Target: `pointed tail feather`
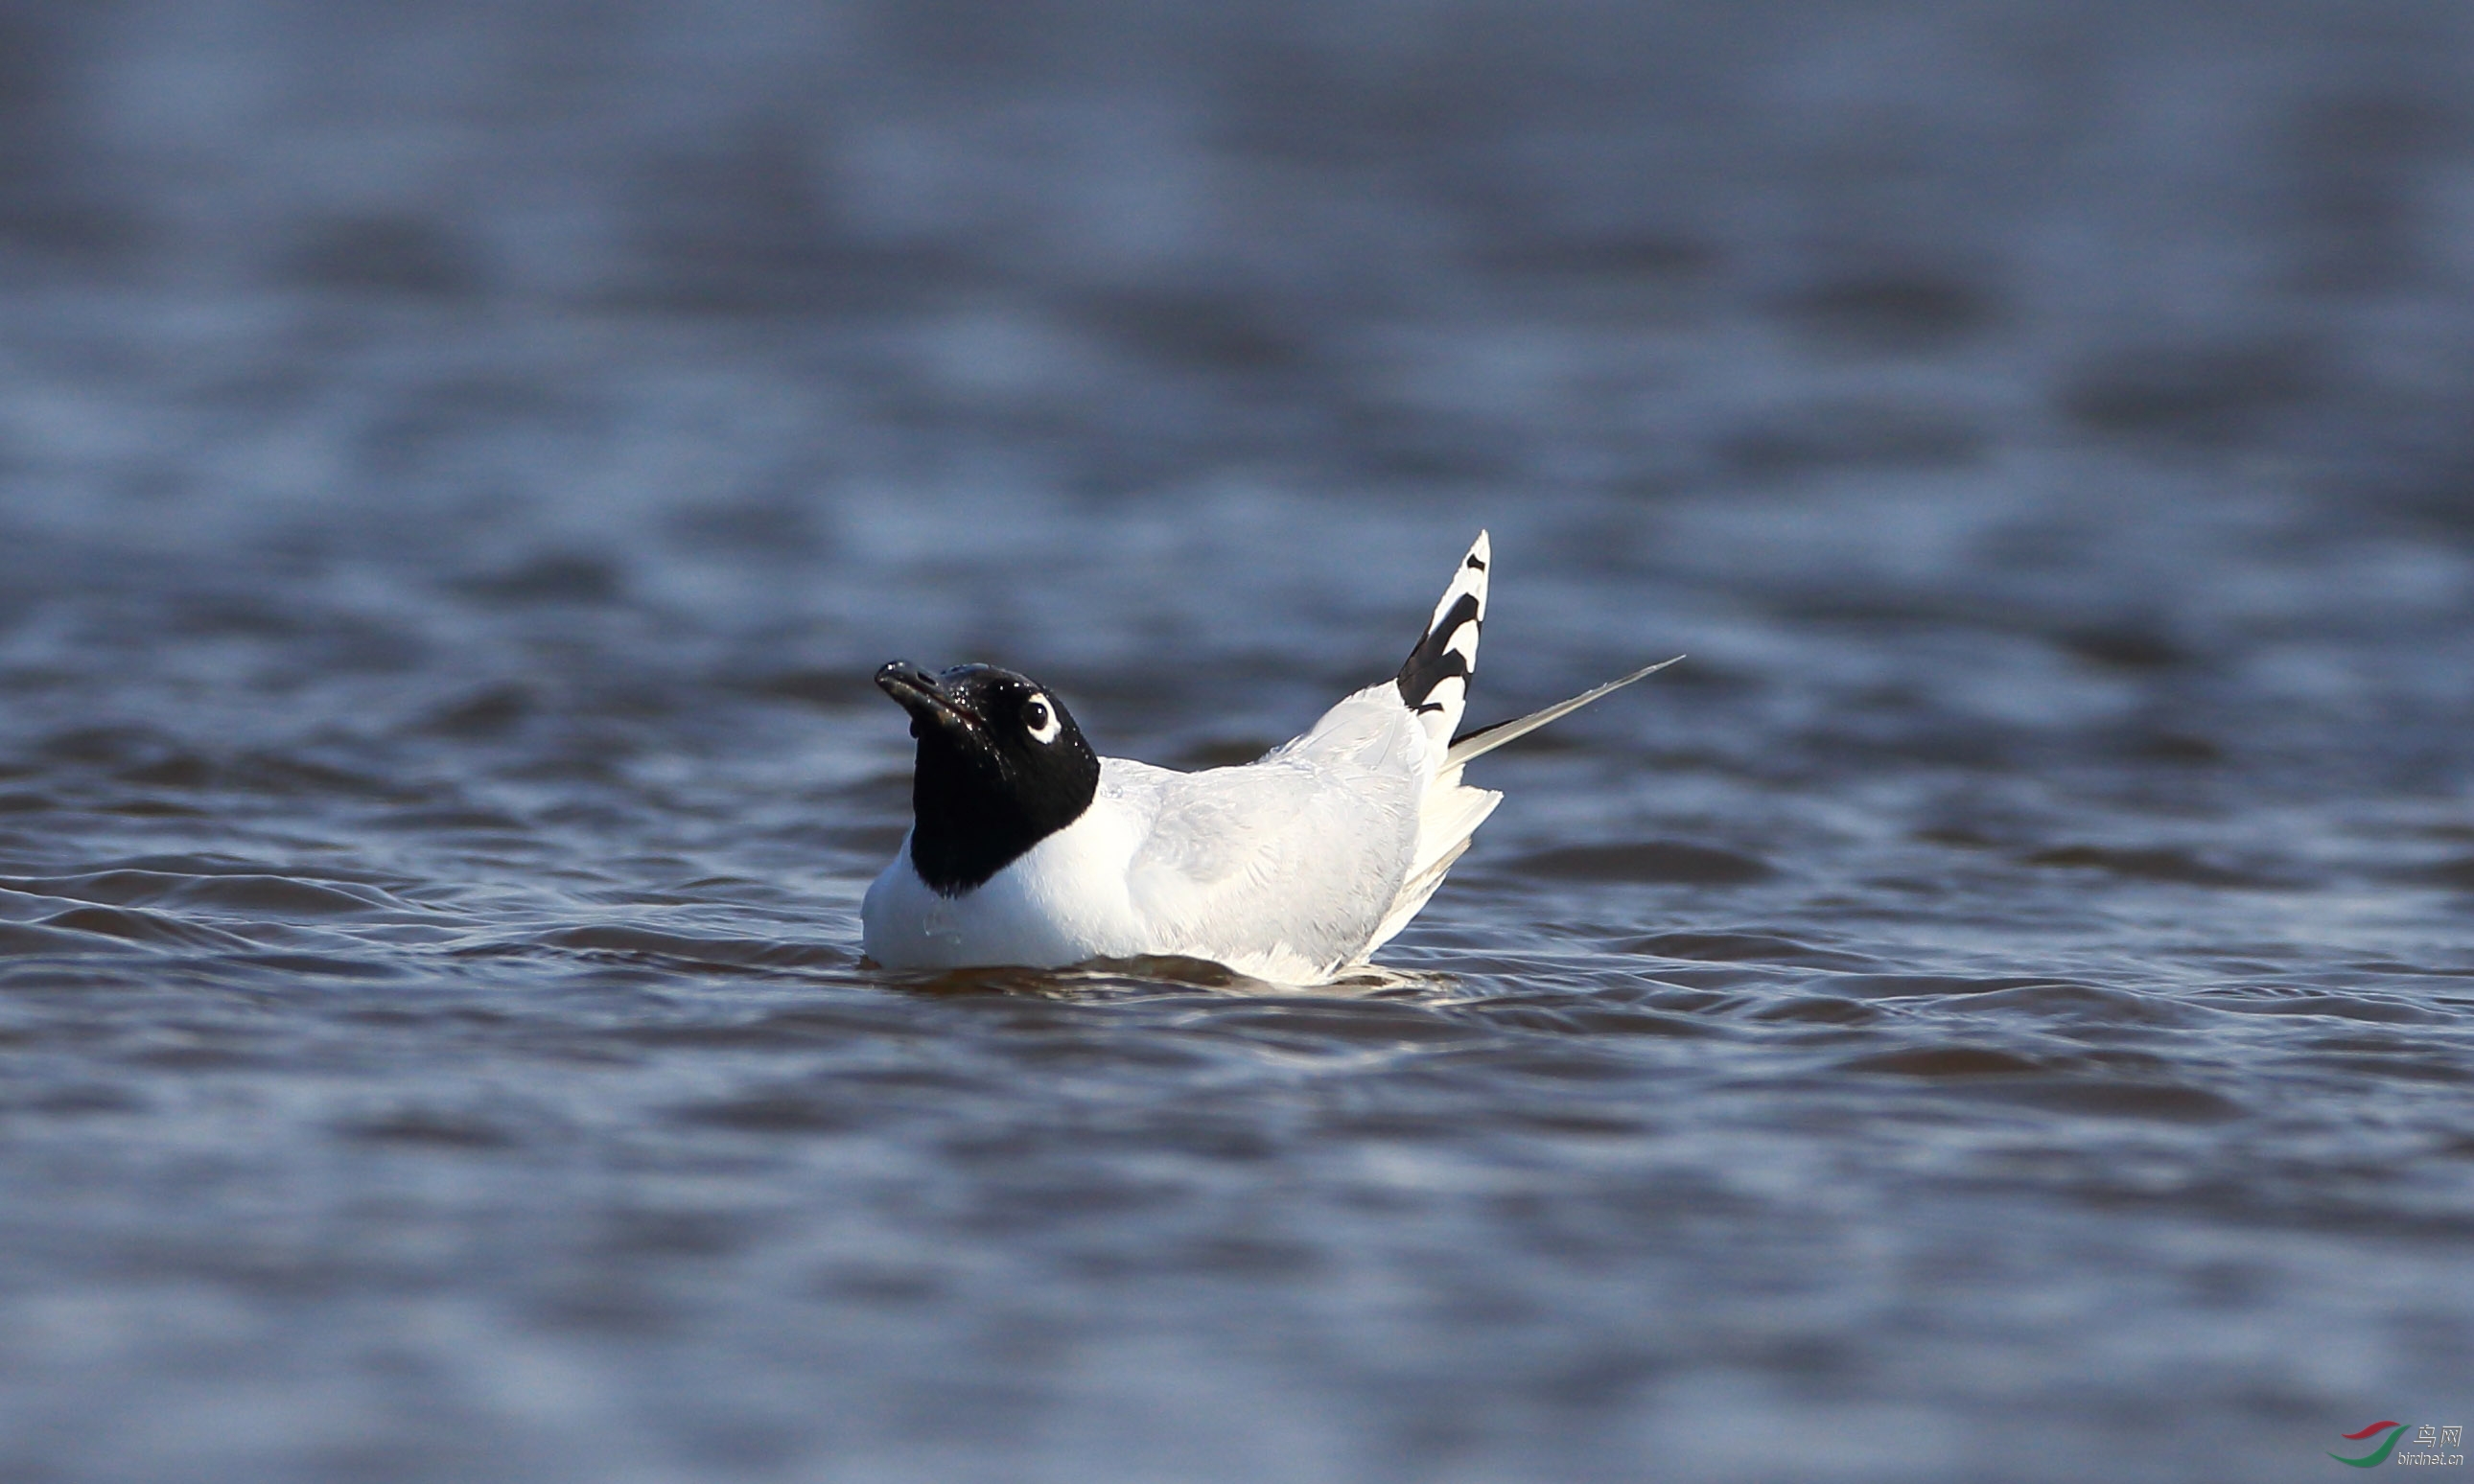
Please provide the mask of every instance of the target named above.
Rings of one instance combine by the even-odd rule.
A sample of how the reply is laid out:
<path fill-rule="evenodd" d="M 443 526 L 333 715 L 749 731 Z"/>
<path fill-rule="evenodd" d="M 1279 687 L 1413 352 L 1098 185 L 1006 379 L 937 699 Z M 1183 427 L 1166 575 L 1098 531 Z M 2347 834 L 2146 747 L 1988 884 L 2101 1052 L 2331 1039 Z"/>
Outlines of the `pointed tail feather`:
<path fill-rule="evenodd" d="M 1442 766 L 1423 798 L 1412 866 L 1373 936 L 1358 954 L 1370 955 L 1404 928 L 1438 889 L 1447 873 L 1468 847 L 1474 831 L 1490 816 L 1503 795 L 1461 783 L 1462 765 L 1685 658 L 1681 654 L 1530 714 L 1483 729 L 1450 743 Z"/>
<path fill-rule="evenodd" d="M 1488 534 L 1481 531 L 1438 604 L 1424 634 L 1398 672 L 1395 682 L 1402 699 L 1439 748 L 1446 743 L 1462 720 L 1487 605 L 1491 547 Z"/>
<path fill-rule="evenodd" d="M 1444 767 L 1452 769 L 1480 756 L 1686 658 L 1680 655 L 1595 687 L 1581 694 L 1524 716 L 1483 728 L 1453 740 L 1448 747 Z"/>

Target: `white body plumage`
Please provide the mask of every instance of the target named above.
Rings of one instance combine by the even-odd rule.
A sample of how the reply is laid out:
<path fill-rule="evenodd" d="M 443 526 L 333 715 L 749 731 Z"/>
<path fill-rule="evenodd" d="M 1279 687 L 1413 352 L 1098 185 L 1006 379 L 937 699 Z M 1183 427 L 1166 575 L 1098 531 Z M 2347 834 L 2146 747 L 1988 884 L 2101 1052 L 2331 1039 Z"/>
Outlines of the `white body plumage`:
<path fill-rule="evenodd" d="M 1121 758 L 1100 758 L 1079 813 L 1033 838 L 979 880 L 974 868 L 943 866 L 957 825 L 939 816 L 937 850 L 923 849 L 931 801 L 922 793 L 920 822 L 866 895 L 862 911 L 866 953 L 885 967 L 929 969 L 995 965 L 1055 968 L 1094 959 L 1172 954 L 1212 960 L 1257 978 L 1317 984 L 1365 960 L 1420 909 L 1502 796 L 1461 782 L 1462 763 L 1649 671 L 1455 743 L 1485 610 L 1490 543 L 1482 532 L 1397 679 L 1346 696 L 1304 733 L 1250 764 L 1186 774 Z M 920 718 L 923 778 L 934 739 L 1001 707 L 982 697 L 993 682 L 904 672 L 888 689 Z M 1004 777 L 1033 776 L 1044 766 L 1055 704 L 1019 676 L 990 671 L 1015 685 L 1041 723 Z"/>
<path fill-rule="evenodd" d="M 1098 789 L 1087 810 L 967 894 L 947 897 L 930 888 L 911 865 L 908 844 L 870 888 L 863 908 L 868 954 L 890 967 L 936 967 L 991 964 L 1058 967 L 1090 959 L 1173 954 L 1212 960 L 1259 978 L 1313 984 L 1364 958 L 1408 920 L 1391 921 L 1416 867 L 1421 809 L 1435 780 L 1440 754 L 1388 683 L 1345 699 L 1305 735 L 1253 764 L 1186 774 L 1122 758 L 1104 758 Z M 1465 788 L 1480 819 L 1499 796 Z"/>

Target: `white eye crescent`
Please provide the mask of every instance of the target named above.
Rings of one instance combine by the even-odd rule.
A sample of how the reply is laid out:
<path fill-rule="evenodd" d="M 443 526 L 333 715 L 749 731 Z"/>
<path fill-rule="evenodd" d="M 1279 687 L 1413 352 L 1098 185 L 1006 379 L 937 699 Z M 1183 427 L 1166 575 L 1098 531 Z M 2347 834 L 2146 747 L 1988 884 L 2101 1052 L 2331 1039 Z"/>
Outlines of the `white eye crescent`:
<path fill-rule="evenodd" d="M 1053 742 L 1061 731 L 1061 720 L 1043 695 L 1034 694 L 1025 705 L 1021 714 L 1023 722 L 1032 739 L 1043 744 Z"/>

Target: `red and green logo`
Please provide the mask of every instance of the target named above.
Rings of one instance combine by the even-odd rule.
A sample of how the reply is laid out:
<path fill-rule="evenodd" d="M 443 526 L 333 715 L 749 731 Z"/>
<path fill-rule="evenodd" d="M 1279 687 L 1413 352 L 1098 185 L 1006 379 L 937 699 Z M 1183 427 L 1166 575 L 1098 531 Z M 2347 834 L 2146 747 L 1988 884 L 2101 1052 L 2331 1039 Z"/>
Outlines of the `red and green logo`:
<path fill-rule="evenodd" d="M 2346 1457 L 2333 1452 L 2328 1455 L 2340 1462 L 2355 1468 L 2371 1468 L 2387 1463 L 2408 1424 L 2392 1421 L 2380 1421 L 2357 1431 L 2341 1435 L 2348 1441 L 2359 1442 L 2384 1430 L 2388 1430 L 2388 1436 L 2372 1450 L 2357 1457 Z"/>

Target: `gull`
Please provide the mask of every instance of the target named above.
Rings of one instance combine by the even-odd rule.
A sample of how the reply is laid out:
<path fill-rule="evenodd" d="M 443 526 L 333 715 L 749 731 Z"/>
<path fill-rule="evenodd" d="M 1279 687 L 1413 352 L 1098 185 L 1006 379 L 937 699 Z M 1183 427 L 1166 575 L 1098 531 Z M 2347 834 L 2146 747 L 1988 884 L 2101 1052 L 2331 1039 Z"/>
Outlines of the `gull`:
<path fill-rule="evenodd" d="M 1012 670 L 969 663 L 934 674 L 905 660 L 883 665 L 874 682 L 909 712 L 916 744 L 912 827 L 862 901 L 863 951 L 881 967 L 907 970 L 1006 966 L 1043 969 L 1155 955 L 1209 960 L 1257 979 L 1314 986 L 1365 963 L 1424 906 L 1503 796 L 1462 782 L 1465 764 L 1685 658 L 1655 663 L 1535 712 L 1458 736 L 1487 606 L 1490 541 L 1481 531 L 1395 677 L 1343 698 L 1302 734 L 1246 764 L 1189 773 L 1095 754 L 1064 704 L 1052 690 Z"/>

